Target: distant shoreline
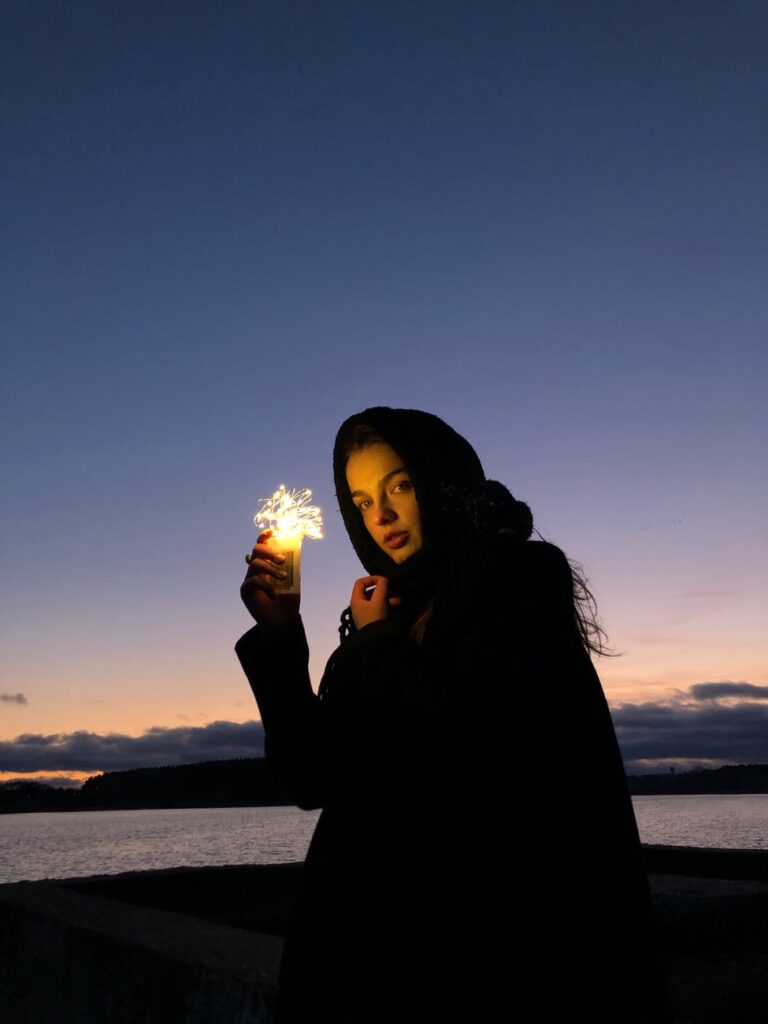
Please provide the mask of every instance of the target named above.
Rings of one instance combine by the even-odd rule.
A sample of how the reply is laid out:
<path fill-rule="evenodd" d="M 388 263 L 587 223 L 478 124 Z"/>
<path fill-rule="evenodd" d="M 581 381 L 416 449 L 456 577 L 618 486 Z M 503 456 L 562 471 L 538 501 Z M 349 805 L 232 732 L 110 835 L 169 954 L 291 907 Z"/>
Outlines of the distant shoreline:
<path fill-rule="evenodd" d="M 296 806 L 272 778 L 265 758 L 247 758 L 109 772 L 89 778 L 80 789 L 57 787 L 31 780 L 0 783 L 0 814 L 10 813 L 133 809 L 137 810 L 236 807 Z M 626 776 L 630 795 L 768 795 L 768 764 L 724 766 L 716 769 Z"/>
<path fill-rule="evenodd" d="M 189 803 L 137 805 L 93 805 L 4 807 L 0 806 L 0 815 L 32 813 L 84 813 L 129 810 L 147 811 L 156 810 L 192 810 L 269 807 L 297 807 L 295 803 L 288 801 L 281 803 Z M 727 796 L 768 795 L 768 791 L 722 791 L 713 792 L 704 790 L 677 793 L 663 792 L 653 792 L 631 793 L 632 796 L 674 796 L 678 795 Z"/>

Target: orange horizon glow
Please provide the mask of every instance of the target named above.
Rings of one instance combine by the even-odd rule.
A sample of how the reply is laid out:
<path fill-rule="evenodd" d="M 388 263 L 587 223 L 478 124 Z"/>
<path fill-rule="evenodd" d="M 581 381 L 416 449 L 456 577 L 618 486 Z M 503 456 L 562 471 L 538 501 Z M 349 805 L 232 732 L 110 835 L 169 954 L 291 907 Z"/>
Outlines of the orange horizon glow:
<path fill-rule="evenodd" d="M 36 771 L 0 771 L 0 783 L 28 781 L 43 782 L 54 780 L 68 779 L 82 783 L 88 779 L 102 775 L 102 771 L 38 770 Z"/>

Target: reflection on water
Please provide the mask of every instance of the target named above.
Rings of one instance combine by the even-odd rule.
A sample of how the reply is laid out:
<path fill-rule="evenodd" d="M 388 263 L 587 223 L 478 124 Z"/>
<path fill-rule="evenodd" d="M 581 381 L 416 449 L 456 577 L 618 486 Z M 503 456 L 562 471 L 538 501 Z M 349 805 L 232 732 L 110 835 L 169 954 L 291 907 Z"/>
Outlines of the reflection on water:
<path fill-rule="evenodd" d="M 41 813 L 0 815 L 0 882 L 83 876 L 172 867 L 254 863 L 283 863 L 303 860 L 320 811 L 303 811 L 295 807 L 218 808 Z M 768 849 L 768 794 L 748 795 L 707 795 L 635 796 L 633 800 L 642 842 L 653 844 L 755 849 Z"/>
<path fill-rule="evenodd" d="M 294 807 L 244 807 L 240 808 L 215 808 L 132 810 L 14 814 L 0 816 L 0 882 L 83 876 L 179 866 L 198 866 L 245 863 L 277 863 L 303 860 L 320 811 L 303 811 Z"/>
<path fill-rule="evenodd" d="M 641 838 L 644 843 L 718 848 L 768 850 L 768 794 L 683 794 L 679 795 L 645 795 L 632 797 Z"/>

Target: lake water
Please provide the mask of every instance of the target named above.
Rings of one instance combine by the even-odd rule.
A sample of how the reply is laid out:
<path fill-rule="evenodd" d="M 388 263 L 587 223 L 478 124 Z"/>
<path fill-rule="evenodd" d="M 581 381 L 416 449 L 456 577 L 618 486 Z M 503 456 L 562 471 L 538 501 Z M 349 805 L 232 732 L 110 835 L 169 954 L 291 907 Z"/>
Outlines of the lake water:
<path fill-rule="evenodd" d="M 202 866 L 245 863 L 273 863 L 303 861 L 320 811 L 303 811 L 294 807 L 219 808 L 40 813 L 0 815 L 0 882 L 72 877 L 181 866 Z M 652 844 L 752 849 L 768 849 L 768 794 L 749 795 L 633 796 L 633 802 L 642 842 Z"/>

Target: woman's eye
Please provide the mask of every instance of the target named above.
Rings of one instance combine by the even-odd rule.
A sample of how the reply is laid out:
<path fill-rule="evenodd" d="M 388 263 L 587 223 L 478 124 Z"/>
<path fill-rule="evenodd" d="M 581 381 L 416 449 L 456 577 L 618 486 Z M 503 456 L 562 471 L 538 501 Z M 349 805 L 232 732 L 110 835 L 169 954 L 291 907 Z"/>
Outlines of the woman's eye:
<path fill-rule="evenodd" d="M 412 487 L 411 482 L 407 480 L 403 480 L 398 482 L 393 489 L 396 491 L 400 489 L 408 490 Z"/>
<path fill-rule="evenodd" d="M 363 511 L 370 504 L 370 500 L 369 499 L 365 499 L 359 503 L 358 506 L 359 510 Z"/>

